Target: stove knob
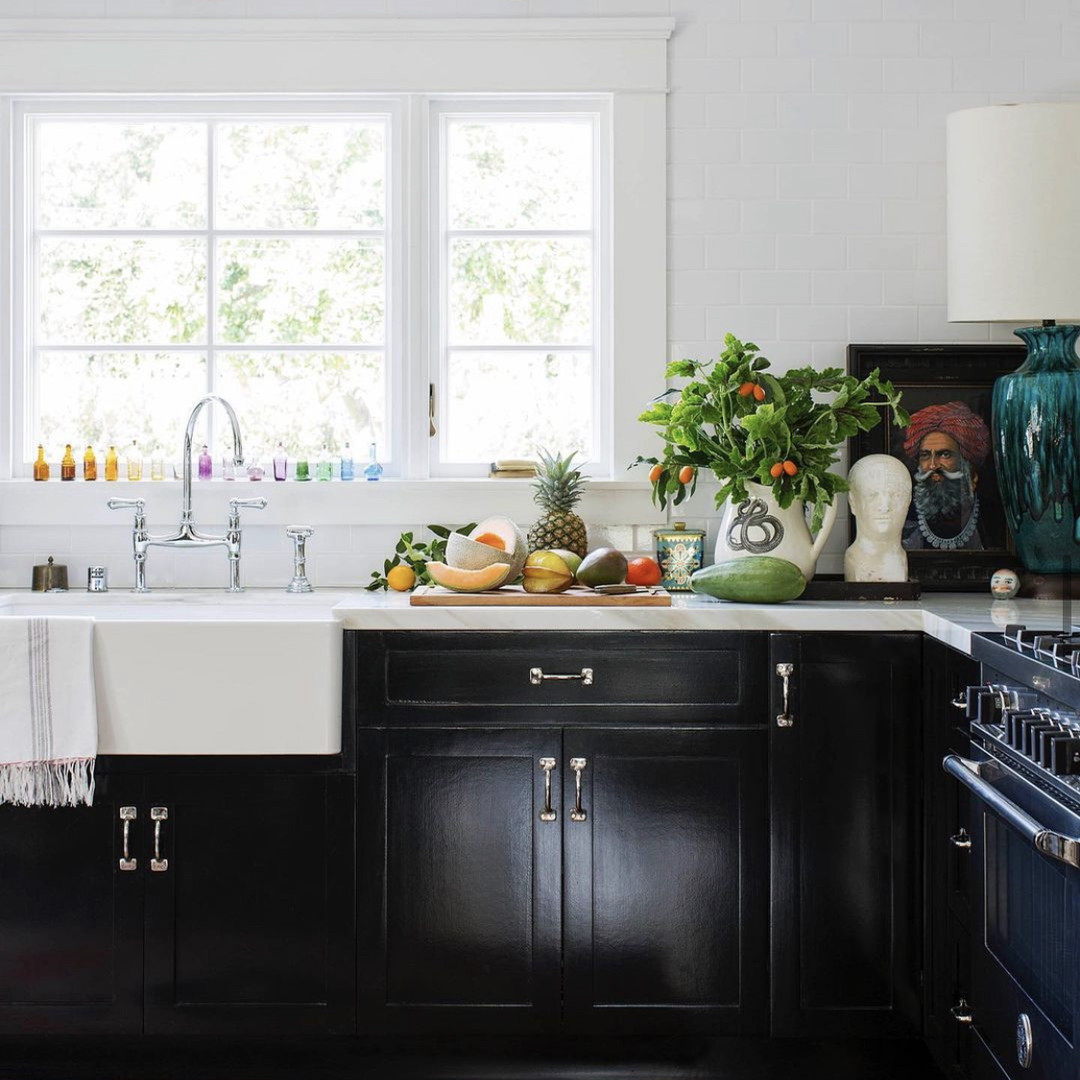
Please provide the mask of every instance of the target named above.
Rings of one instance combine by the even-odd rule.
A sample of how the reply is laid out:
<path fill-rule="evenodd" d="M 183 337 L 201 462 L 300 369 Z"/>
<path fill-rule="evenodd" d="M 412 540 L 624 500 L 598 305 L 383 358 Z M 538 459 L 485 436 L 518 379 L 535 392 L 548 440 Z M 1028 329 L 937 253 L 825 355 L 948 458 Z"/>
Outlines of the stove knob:
<path fill-rule="evenodd" d="M 1071 737 L 1052 739 L 1050 750 L 1050 771 L 1059 776 L 1069 776 L 1080 775 L 1080 732 L 1071 731 Z"/>

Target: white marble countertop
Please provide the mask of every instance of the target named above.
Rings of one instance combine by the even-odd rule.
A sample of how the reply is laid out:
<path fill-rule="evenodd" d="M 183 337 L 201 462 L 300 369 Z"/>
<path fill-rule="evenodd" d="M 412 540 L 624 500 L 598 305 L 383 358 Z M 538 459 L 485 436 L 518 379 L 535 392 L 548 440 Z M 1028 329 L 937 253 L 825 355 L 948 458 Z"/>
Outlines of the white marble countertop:
<path fill-rule="evenodd" d="M 409 607 L 407 595 L 361 593 L 343 598 L 333 609 L 345 629 L 400 630 L 512 630 L 596 631 L 642 630 L 887 631 L 921 631 L 960 650 L 969 652 L 972 631 L 1002 629 L 1006 623 L 1019 622 L 1032 627 L 1060 628 L 1065 614 L 1061 601 L 992 601 L 989 595 L 929 593 L 920 602 L 790 602 L 773 605 L 733 604 L 695 595 L 676 595 L 671 607 Z M 1080 604 L 1071 622 L 1080 622 Z"/>
<path fill-rule="evenodd" d="M 405 594 L 326 589 L 295 597 L 277 589 L 252 589 L 235 596 L 219 590 L 177 590 L 137 595 L 116 589 L 106 594 L 89 594 L 79 590 L 54 595 L 15 590 L 0 594 L 0 614 L 87 615 L 106 621 L 169 622 L 335 622 L 348 630 L 567 631 L 713 630 L 760 631 L 919 631 L 966 652 L 973 631 L 1001 629 L 1008 622 L 1021 622 L 1031 627 L 1060 628 L 1064 622 L 1080 624 L 1080 603 L 1070 618 L 1060 601 L 992 601 L 988 595 L 929 593 L 919 602 L 791 602 L 774 605 L 732 604 L 694 595 L 675 595 L 672 607 L 411 607 Z"/>

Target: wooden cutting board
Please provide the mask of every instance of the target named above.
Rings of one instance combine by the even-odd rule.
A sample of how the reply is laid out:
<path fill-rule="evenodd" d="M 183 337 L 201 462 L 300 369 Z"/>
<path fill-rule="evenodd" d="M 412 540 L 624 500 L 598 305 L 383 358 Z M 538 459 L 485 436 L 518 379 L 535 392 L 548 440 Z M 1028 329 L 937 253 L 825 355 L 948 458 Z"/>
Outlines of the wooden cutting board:
<path fill-rule="evenodd" d="M 417 606 L 605 606 L 671 607 L 671 595 L 659 588 L 653 590 L 643 589 L 639 592 L 616 595 L 605 595 L 583 587 L 574 587 L 559 594 L 528 594 L 519 586 L 507 586 L 497 590 L 478 593 L 458 593 L 435 586 L 420 586 L 411 593 L 410 606 Z"/>

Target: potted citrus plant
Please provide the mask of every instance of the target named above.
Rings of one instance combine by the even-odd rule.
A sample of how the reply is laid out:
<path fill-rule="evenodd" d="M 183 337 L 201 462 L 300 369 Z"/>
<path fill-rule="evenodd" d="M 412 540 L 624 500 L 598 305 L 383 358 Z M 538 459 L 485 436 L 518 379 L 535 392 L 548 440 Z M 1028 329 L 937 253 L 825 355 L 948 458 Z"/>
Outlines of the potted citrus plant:
<path fill-rule="evenodd" d="M 768 554 L 797 564 L 809 581 L 836 514 L 836 495 L 848 488 L 846 480 L 831 470 L 839 459 L 839 448 L 848 437 L 876 426 L 887 412 L 900 427 L 909 423 L 898 392 L 875 371 L 861 380 L 838 369 L 798 368 L 775 376 L 758 346 L 727 334 L 721 356 L 715 361 L 680 360 L 668 364 L 666 377 L 690 380 L 659 395 L 638 419 L 657 427 L 664 442 L 663 457 L 638 458 L 633 464 L 649 463 L 654 502 L 661 507 L 682 502 L 696 487 L 699 472 L 711 472 L 720 482 L 715 504 L 723 510 L 716 550 L 716 562 L 744 556 Z M 813 506 L 808 529 L 805 507 Z"/>

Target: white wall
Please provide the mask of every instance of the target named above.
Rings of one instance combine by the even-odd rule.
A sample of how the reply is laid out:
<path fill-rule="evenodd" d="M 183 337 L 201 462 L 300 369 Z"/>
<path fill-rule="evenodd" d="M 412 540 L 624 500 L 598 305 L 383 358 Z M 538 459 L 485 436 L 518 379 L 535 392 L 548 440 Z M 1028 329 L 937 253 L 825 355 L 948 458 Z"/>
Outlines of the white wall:
<path fill-rule="evenodd" d="M 670 44 L 669 153 L 669 355 L 708 357 L 726 330 L 756 340 L 778 365 L 843 364 L 847 342 L 1012 340 L 1007 329 L 945 322 L 943 116 L 955 109 L 1003 101 L 1080 99 L 1080 0 L 0 0 L 0 16 L 513 16 L 672 15 L 678 24 Z M 84 564 L 88 544 L 115 563 L 114 582 L 124 583 L 125 527 L 99 526 L 91 534 L 28 524 L 0 527 L 0 585 L 25 585 L 37 556 L 68 551 L 73 569 Z M 349 585 L 365 580 L 393 527 L 353 523 L 327 530 L 311 550 L 319 583 Z M 252 548 L 272 548 L 273 558 L 253 561 L 250 584 L 276 584 L 287 578 L 275 526 L 251 526 Z M 642 549 L 657 518 L 643 493 L 632 524 L 605 526 L 610 540 Z M 848 526 L 840 519 L 821 570 L 837 572 Z M 201 570 L 193 581 L 186 561 L 175 569 L 177 584 L 208 584 Z M 692 511 L 704 522 L 709 503 L 699 497 Z M 586 505 L 586 517 L 610 519 L 610 513 Z M 657 357 L 657 389 L 664 359 Z"/>

